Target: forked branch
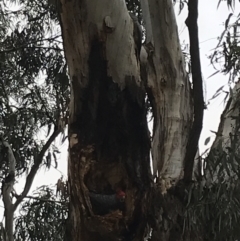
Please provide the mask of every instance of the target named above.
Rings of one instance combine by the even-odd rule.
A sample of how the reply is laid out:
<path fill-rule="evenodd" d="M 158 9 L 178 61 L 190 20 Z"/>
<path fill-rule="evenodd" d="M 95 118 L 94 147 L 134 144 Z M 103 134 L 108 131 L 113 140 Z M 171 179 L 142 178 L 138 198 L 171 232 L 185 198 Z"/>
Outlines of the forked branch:
<path fill-rule="evenodd" d="M 36 174 L 42 162 L 44 156 L 46 152 L 52 143 L 58 135 L 62 130 L 58 128 L 56 128 L 53 133 L 45 144 L 40 152 L 36 158 L 34 164 L 31 169 L 26 179 L 26 181 L 25 186 L 23 191 L 19 196 L 14 204 L 14 209 L 15 211 L 18 206 L 27 195 L 31 187 Z"/>

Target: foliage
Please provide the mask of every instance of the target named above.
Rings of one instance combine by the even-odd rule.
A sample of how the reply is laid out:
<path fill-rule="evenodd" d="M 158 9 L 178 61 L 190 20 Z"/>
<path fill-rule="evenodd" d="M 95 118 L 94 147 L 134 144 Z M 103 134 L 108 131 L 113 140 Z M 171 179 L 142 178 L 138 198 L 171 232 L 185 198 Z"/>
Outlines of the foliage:
<path fill-rule="evenodd" d="M 52 161 L 57 169 L 57 155 L 59 152 L 57 147 L 51 144 L 61 128 L 61 131 L 66 124 L 68 114 L 67 110 L 69 99 L 69 78 L 67 72 L 67 67 L 62 46 L 62 42 L 58 18 L 58 13 L 53 5 L 49 5 L 48 1 L 29 1 L 14 1 L 5 3 L 0 0 L 0 123 L 0 133 L 1 137 L 10 144 L 16 159 L 16 167 L 15 179 L 20 178 L 21 174 L 28 173 L 31 168 L 35 167 L 34 171 L 29 173 L 33 179 L 39 165 L 44 165 L 49 169 L 52 165 Z M 61 198 L 55 199 L 50 188 L 45 187 L 37 191 L 40 199 L 28 200 L 22 205 L 21 214 L 16 221 L 16 240 L 54 240 L 62 240 L 63 232 L 63 228 L 62 223 L 66 217 L 66 206 L 53 201 L 62 201 Z M 7 181 L 9 165 L 5 150 L 1 148 L 0 173 L 0 181 L 2 184 Z M 4 228 L 1 224 L 0 229 L 1 234 L 4 234 Z M 31 222 L 31 226 L 26 224 Z M 33 227 L 34 222 L 37 226 Z M 67 138 L 63 137 L 63 141 Z M 53 200 L 48 202 L 45 200 Z M 50 222 L 53 218 L 54 222 Z M 41 222 L 45 219 L 45 223 Z"/>
<path fill-rule="evenodd" d="M 178 0 L 180 1 L 174 0 L 173 1 L 174 4 L 178 3 L 179 7 L 179 15 L 183 9 L 188 2 L 189 1 L 183 0 Z"/>
<path fill-rule="evenodd" d="M 227 3 L 228 8 L 232 8 L 232 10 L 235 6 L 235 0 L 219 0 L 218 3 L 218 8 L 219 6 L 220 5 L 222 1 L 226 1 Z"/>
<path fill-rule="evenodd" d="M 58 197 L 55 196 L 52 189 L 46 186 L 43 186 L 38 189 L 30 199 L 24 202 L 21 206 L 20 214 L 15 221 L 15 240 L 37 240 L 41 241 L 50 240 L 59 241 L 63 239 L 65 232 L 65 228 L 68 209 L 68 202 L 67 198 L 63 194 Z"/>
<path fill-rule="evenodd" d="M 140 0 L 126 0 L 126 4 L 129 11 L 130 12 L 134 13 L 138 18 L 139 23 L 143 24 L 142 23 L 142 10 L 140 4 Z"/>
<path fill-rule="evenodd" d="M 0 103 L 0 131 L 4 138 L 11 144 L 17 161 L 16 170 L 18 175 L 26 171 L 33 162 L 35 157 L 41 150 L 45 142 L 39 135 L 43 133 L 43 130 L 47 131 L 46 136 L 58 128 L 60 119 L 66 118 L 66 113 L 69 95 L 69 82 L 66 63 L 63 54 L 61 39 L 59 30 L 56 26 L 56 12 L 49 8 L 46 2 L 20 1 L 21 6 L 16 10 L 10 10 L 4 5 L 0 5 L 2 14 L 0 21 L 4 22 L 0 29 L 1 40 L 0 45 L 0 96 L 2 97 Z M 8 163 L 1 163 L 1 180 L 5 177 Z M 56 160 L 56 146 L 49 152 Z M 46 159 L 45 163 L 49 163 Z"/>
<path fill-rule="evenodd" d="M 227 182 L 219 183 L 214 183 L 211 187 L 207 188 L 202 186 L 198 184 L 192 187 L 191 196 L 191 202 L 188 206 L 185 213 L 185 232 L 201 233 L 203 240 L 210 241 L 224 241 L 226 240 L 231 241 L 238 240 L 240 234 L 239 230 L 240 214 L 240 204 L 239 199 L 240 197 L 239 192 L 240 188 L 240 184 L 238 180 L 228 180 Z"/>
<path fill-rule="evenodd" d="M 225 28 L 223 32 L 219 38 L 218 39 L 219 41 L 217 46 L 214 52 L 209 58 L 210 58 L 212 63 L 215 67 L 217 70 L 216 73 L 220 72 L 220 71 L 225 74 L 229 74 L 229 81 L 232 82 L 236 81 L 239 77 L 240 69 L 240 45 L 239 47 L 240 41 L 240 12 L 233 22 L 231 21 L 234 17 L 233 13 L 230 13 L 228 17 L 225 22 Z M 216 64 L 221 64 L 219 65 L 223 68 L 219 71 L 218 68 L 216 68 Z"/>
<path fill-rule="evenodd" d="M 231 241 L 239 240 L 240 206 L 239 197 L 240 189 L 240 184 L 239 180 L 240 174 L 239 126 L 239 99 L 236 99 L 233 108 L 227 111 L 233 113 L 230 118 L 236 122 L 231 126 L 232 130 L 227 140 L 225 139 L 218 144 L 217 148 L 211 150 L 209 154 L 204 161 L 204 175 L 202 180 L 191 185 L 187 192 L 185 218 L 185 232 L 200 233 L 202 237 L 202 240 Z M 240 68 L 240 51 L 239 47 L 240 35 L 239 27 L 240 15 L 238 15 L 233 22 L 232 20 L 234 16 L 231 12 L 225 22 L 225 28 L 218 40 L 218 44 L 214 52 L 210 57 L 211 62 L 217 70 L 215 74 L 220 72 L 229 75 L 229 82 L 233 83 L 239 78 Z M 216 98 L 224 90 L 222 85 L 211 99 Z M 233 10 L 235 2 L 230 0 L 226 4 Z M 216 66 L 218 63 L 220 67 L 220 71 Z M 227 105 L 232 102 L 230 99 Z M 233 92 L 230 88 L 230 94 Z M 225 99 L 230 96 L 228 94 Z M 218 5 L 222 2 L 220 0 Z"/>
<path fill-rule="evenodd" d="M 239 231 L 240 215 L 240 183 L 239 179 L 240 175 L 240 159 L 239 136 L 240 132 L 239 117 L 236 119 L 236 123 L 235 127 L 227 140 L 224 140 L 224 145 L 220 142 L 217 149 L 212 149 L 206 160 L 205 164 L 204 177 L 201 182 L 193 184 L 188 191 L 187 203 L 185 215 L 185 222 L 186 230 L 189 230 L 194 233 L 200 233 L 203 235 L 203 239 L 207 241 L 226 241 L 224 240 L 232 241 L 239 240 L 240 230 Z M 239 100 L 237 100 L 236 109 L 239 110 Z M 222 144 L 224 148 L 220 148 Z"/>

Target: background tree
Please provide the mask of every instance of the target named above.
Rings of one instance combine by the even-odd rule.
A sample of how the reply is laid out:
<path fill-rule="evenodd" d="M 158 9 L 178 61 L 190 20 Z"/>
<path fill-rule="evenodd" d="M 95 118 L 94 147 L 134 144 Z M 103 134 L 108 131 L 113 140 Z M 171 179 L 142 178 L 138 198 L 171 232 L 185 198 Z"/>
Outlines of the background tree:
<path fill-rule="evenodd" d="M 17 5 L 14 11 L 8 10 L 9 5 L 4 4 L 1 0 L 0 7 L 1 14 L 0 45 L 0 128 L 1 135 L 0 148 L 1 152 L 0 169 L 0 180 L 2 184 L 2 195 L 5 211 L 5 222 L 3 235 L 5 235 L 9 240 L 13 240 L 13 219 L 15 211 L 23 200 L 28 194 L 35 176 L 40 167 L 44 166 L 49 169 L 53 164 L 57 168 L 57 156 L 59 152 L 57 147 L 52 144 L 61 131 L 63 134 L 66 123 L 67 106 L 69 94 L 69 83 L 67 73 L 67 68 L 61 47 L 61 40 L 59 31 L 56 27 L 56 12 L 49 6 L 47 2 L 40 2 L 21 1 L 24 7 Z M 13 185 L 24 173 L 27 174 L 25 186 L 22 193 L 15 193 Z"/>

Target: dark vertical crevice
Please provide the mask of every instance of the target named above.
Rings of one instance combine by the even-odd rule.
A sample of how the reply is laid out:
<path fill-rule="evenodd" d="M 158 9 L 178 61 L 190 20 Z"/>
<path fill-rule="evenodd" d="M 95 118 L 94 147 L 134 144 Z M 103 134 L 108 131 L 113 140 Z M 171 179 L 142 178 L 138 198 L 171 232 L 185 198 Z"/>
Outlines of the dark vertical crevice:
<path fill-rule="evenodd" d="M 79 175 L 84 177 L 79 196 L 86 208 L 87 204 L 88 192 L 94 192 L 95 196 L 105 196 L 114 194 L 116 188 L 120 188 L 127 193 L 133 193 L 133 196 L 129 195 L 126 206 L 119 218 L 119 227 L 106 234 L 99 232 L 99 238 L 95 240 L 107 239 L 112 240 L 110 237 L 115 231 L 115 235 L 124 236 L 126 240 L 131 240 L 136 236 L 143 237 L 147 222 L 146 215 L 144 208 L 144 202 L 143 198 L 150 187 L 150 137 L 148 129 L 146 114 L 147 114 L 145 99 L 145 89 L 143 85 L 138 85 L 134 76 L 126 76 L 125 81 L 126 84 L 124 89 L 120 88 L 118 84 L 108 75 L 107 64 L 105 53 L 105 44 L 96 38 L 91 42 L 88 63 L 89 74 L 88 79 L 88 84 L 83 87 L 79 84 L 81 81 L 81 76 L 75 76 L 73 80 L 72 90 L 76 99 L 76 121 L 70 125 L 70 133 L 77 133 L 78 139 L 77 149 L 70 150 L 72 173 L 78 168 L 80 172 Z M 94 151 L 89 154 L 86 159 L 86 164 L 82 163 L 81 158 L 81 152 L 88 146 L 92 146 Z M 91 225 L 87 225 L 82 222 L 82 235 L 94 235 L 93 231 L 89 229 Z M 80 209 L 81 220 L 84 220 L 88 213 Z M 104 218 L 112 213 L 114 219 L 114 213 L 110 209 L 109 213 L 100 216 Z M 100 213 L 95 209 L 92 214 Z M 71 155 L 71 151 L 77 155 Z M 98 218 L 93 221 L 88 221 L 94 223 Z M 85 185 L 87 190 L 83 190 Z M 71 200 L 73 206 L 74 200 Z M 130 216 L 129 220 L 126 215 Z M 75 204 L 77 208 L 78 203 Z"/>

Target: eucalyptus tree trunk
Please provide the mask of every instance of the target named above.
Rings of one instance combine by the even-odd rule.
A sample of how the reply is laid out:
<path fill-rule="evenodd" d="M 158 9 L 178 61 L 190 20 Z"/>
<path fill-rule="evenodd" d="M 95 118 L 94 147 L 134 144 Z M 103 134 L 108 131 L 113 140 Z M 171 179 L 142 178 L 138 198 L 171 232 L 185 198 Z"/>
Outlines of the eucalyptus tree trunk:
<path fill-rule="evenodd" d="M 205 162 L 205 167 L 207 167 L 205 171 L 205 179 L 203 180 L 207 186 L 211 186 L 214 183 L 220 183 L 226 181 L 230 183 L 231 179 L 234 182 L 239 180 L 239 158 L 240 154 L 239 143 L 240 123 L 239 121 L 240 111 L 239 107 L 240 95 L 240 81 L 238 81 L 232 89 L 230 86 L 229 94 L 229 98 L 220 119 L 220 123 L 216 135 L 216 137 L 211 147 L 208 157 Z"/>
<path fill-rule="evenodd" d="M 193 122 L 193 97 L 191 94 L 191 87 L 185 69 L 185 64 L 179 41 L 178 32 L 175 16 L 171 0 L 167 1 L 149 1 L 141 0 L 144 21 L 146 24 L 146 42 L 145 46 L 146 54 L 142 54 L 141 65 L 142 63 L 142 77 L 147 84 L 147 92 L 153 108 L 154 121 L 152 147 L 153 171 L 154 177 L 157 177 L 155 188 L 155 193 L 152 202 L 155 207 L 155 219 L 152 232 L 151 241 L 166 240 L 195 240 L 196 237 L 183 237 L 184 193 L 185 182 L 183 182 L 185 165 L 189 164 L 185 162 L 187 150 L 187 145 L 190 137 L 190 133 Z"/>
<path fill-rule="evenodd" d="M 74 1 L 61 0 L 61 23 L 65 53 L 68 65 L 71 82 L 71 95 L 69 125 L 69 158 L 68 165 L 70 201 L 67 235 L 66 239 L 74 241 L 87 240 L 143 240 L 151 232 L 153 240 L 181 240 L 181 227 L 178 222 L 178 217 L 182 215 L 182 203 L 167 191 L 173 190 L 178 181 L 182 179 L 184 174 L 184 163 L 189 136 L 193 121 L 193 110 L 190 84 L 186 75 L 184 60 L 179 42 L 177 27 L 171 0 L 163 1 L 142 1 L 143 15 L 146 25 L 146 41 L 141 50 L 140 60 L 136 51 L 137 47 L 134 37 L 134 22 L 128 12 L 124 1 L 112 0 L 86 1 L 88 0 Z M 118 189 L 123 190 L 126 194 L 124 209 L 112 211 L 105 215 L 97 215 L 93 210 L 89 195 L 90 190 L 103 195 L 113 192 Z M 154 123 L 152 143 L 149 133 L 146 117 L 146 107 L 145 103 L 146 93 L 153 107 Z M 153 176 L 150 171 L 150 149 L 152 145 Z M 153 181 L 157 176 L 157 182 Z"/>
<path fill-rule="evenodd" d="M 216 138 L 211 148 L 214 149 L 224 149 L 229 146 L 231 145 L 229 135 L 232 135 L 231 134 L 239 139 L 237 135 L 239 132 L 240 123 L 239 122 L 239 117 L 238 119 L 240 112 L 239 108 L 240 92 L 240 80 L 235 84 L 234 89 L 230 88 L 229 93 L 229 99 L 221 116 L 221 120 L 218 129 L 217 133 Z M 238 144 L 239 146 L 239 143 L 235 143 Z"/>

